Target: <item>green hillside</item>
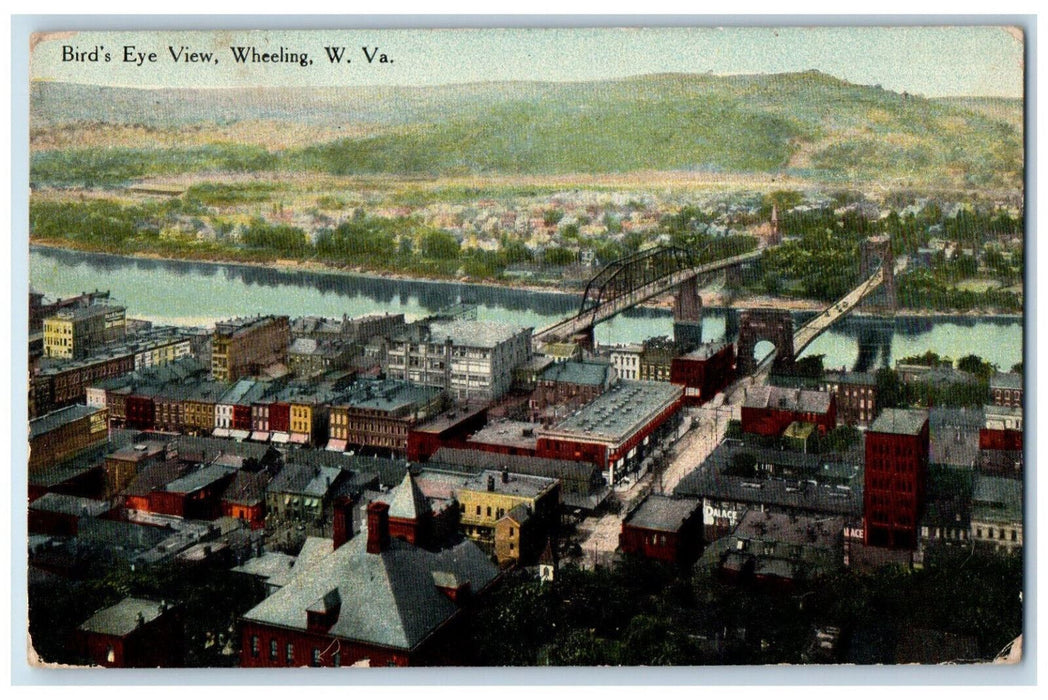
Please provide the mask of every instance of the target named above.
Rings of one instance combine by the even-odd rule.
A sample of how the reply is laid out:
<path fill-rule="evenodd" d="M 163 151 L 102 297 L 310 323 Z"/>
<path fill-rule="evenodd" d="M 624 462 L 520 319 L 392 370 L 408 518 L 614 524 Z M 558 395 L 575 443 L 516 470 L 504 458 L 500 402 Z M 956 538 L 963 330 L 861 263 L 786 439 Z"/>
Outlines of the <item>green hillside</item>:
<path fill-rule="evenodd" d="M 333 88 L 237 90 L 139 90 L 42 83 L 32 85 L 31 122 L 35 136 L 71 124 L 146 124 L 149 130 L 206 129 L 249 119 L 279 125 L 305 123 L 337 129 L 366 126 L 367 135 L 281 149 L 219 141 L 205 145 L 33 150 L 32 178 L 36 184 L 112 184 L 152 175 L 209 170 L 252 171 L 313 171 L 337 174 L 387 174 L 400 175 L 613 173 L 646 170 L 793 174 L 817 180 L 889 181 L 911 185 L 940 184 L 985 187 L 1021 187 L 1023 157 L 1021 104 L 1014 101 L 931 100 L 849 83 L 814 72 L 757 76 L 651 75 L 619 80 L 578 83 L 498 83 L 416 88 Z"/>

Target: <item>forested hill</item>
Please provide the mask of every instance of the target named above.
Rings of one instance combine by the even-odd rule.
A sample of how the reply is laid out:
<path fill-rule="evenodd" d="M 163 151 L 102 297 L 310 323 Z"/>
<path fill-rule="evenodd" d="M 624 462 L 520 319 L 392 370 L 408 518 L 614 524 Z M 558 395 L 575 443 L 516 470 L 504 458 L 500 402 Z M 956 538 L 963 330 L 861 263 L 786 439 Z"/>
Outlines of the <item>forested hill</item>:
<path fill-rule="evenodd" d="M 734 76 L 665 74 L 581 83 L 513 82 L 424 87 L 384 87 L 149 90 L 40 82 L 31 85 L 32 177 L 36 184 L 110 184 L 145 176 L 192 170 L 313 171 L 343 174 L 444 175 L 480 173 L 542 174 L 680 170 L 721 173 L 785 173 L 829 181 L 854 180 L 1003 187 L 1021 186 L 1023 155 L 1022 104 L 1019 100 L 928 99 L 850 83 L 814 71 L 790 74 Z M 280 136 L 302 129 L 303 137 L 294 142 Z M 243 124 L 252 124 L 250 144 L 243 139 Z"/>

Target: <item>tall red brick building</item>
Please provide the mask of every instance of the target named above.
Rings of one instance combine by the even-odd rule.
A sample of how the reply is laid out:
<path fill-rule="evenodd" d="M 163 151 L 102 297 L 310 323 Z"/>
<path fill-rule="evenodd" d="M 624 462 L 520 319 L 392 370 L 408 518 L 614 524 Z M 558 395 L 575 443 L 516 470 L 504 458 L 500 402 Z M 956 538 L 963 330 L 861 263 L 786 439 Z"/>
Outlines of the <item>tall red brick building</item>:
<path fill-rule="evenodd" d="M 885 408 L 874 422 L 865 436 L 864 531 L 864 543 L 869 546 L 879 546 L 900 549 L 914 549 L 917 543 L 917 525 L 924 505 L 929 456 L 929 419 L 927 411 Z"/>

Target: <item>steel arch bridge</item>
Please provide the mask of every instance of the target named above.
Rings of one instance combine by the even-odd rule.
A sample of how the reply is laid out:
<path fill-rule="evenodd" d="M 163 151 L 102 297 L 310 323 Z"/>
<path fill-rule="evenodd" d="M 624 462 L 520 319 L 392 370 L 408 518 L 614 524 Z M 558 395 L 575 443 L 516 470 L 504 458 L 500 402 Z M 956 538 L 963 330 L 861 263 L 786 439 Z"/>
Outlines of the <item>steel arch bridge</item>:
<path fill-rule="evenodd" d="M 712 244 L 696 252 L 674 247 L 660 247 L 638 252 L 608 264 L 588 284 L 577 314 L 538 331 L 534 337 L 541 342 L 570 337 L 646 300 L 672 290 L 690 279 L 755 260 L 763 253 L 759 250 L 714 260 Z"/>

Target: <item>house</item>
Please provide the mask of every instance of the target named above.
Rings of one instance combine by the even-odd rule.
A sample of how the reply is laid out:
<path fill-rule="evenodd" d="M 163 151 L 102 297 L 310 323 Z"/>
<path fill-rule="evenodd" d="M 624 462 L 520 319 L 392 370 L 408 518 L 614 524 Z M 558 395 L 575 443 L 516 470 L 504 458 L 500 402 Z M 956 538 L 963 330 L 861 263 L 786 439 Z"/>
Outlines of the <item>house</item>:
<path fill-rule="evenodd" d="M 459 639 L 470 599 L 483 592 L 496 578 L 497 570 L 473 542 L 466 540 L 435 552 L 390 536 L 387 503 L 375 502 L 368 505 L 366 536 L 354 537 L 308 566 L 266 599 L 243 615 L 241 622 L 241 667 L 347 666 L 364 664 L 372 667 L 461 664 Z"/>
<path fill-rule="evenodd" d="M 877 390 L 876 375 L 869 372 L 827 372 L 822 381 L 823 388 L 835 396 L 838 413 L 838 422 L 847 425 L 867 427 L 877 415 Z"/>
<path fill-rule="evenodd" d="M 980 548 L 1000 553 L 1012 554 L 1021 552 L 1023 544 L 1023 481 L 1004 477 L 988 476 L 976 474 L 972 496 L 971 527 L 971 539 Z"/>
<path fill-rule="evenodd" d="M 624 553 L 637 555 L 670 563 L 685 564 L 693 562 L 702 549 L 702 500 L 695 498 L 666 496 L 651 494 L 632 512 L 623 521 L 618 545 Z"/>
<path fill-rule="evenodd" d="M 182 666 L 183 628 L 177 609 L 169 607 L 165 602 L 132 597 L 128 597 L 116 604 L 96 612 L 77 629 L 82 654 L 91 665 L 118 668 L 136 668 L 177 667 Z"/>
<path fill-rule="evenodd" d="M 979 446 L 981 450 L 1023 451 L 1023 409 L 1021 405 L 995 405 L 984 406 L 985 424 L 979 431 Z"/>
<path fill-rule="evenodd" d="M 78 533 L 78 525 L 81 518 L 102 516 L 112 509 L 108 502 L 55 493 L 48 493 L 29 503 L 28 516 L 28 532 L 32 534 L 40 534 L 75 537 Z"/>
<path fill-rule="evenodd" d="M 222 513 L 221 499 L 229 483 L 233 480 L 236 470 L 219 464 L 213 464 L 192 471 L 149 493 L 149 512 L 180 517 L 187 519 L 212 520 L 219 517 Z"/>
<path fill-rule="evenodd" d="M 1023 375 L 1016 373 L 996 373 L 990 379 L 989 383 L 992 403 L 996 406 L 1013 407 L 1023 407 Z"/>
<path fill-rule="evenodd" d="M 224 516 L 235 518 L 247 522 L 252 530 L 264 528 L 266 511 L 265 506 L 266 487 L 270 480 L 268 473 L 264 472 L 254 473 L 244 470 L 238 470 L 233 479 L 228 485 L 221 497 L 221 509 Z"/>

